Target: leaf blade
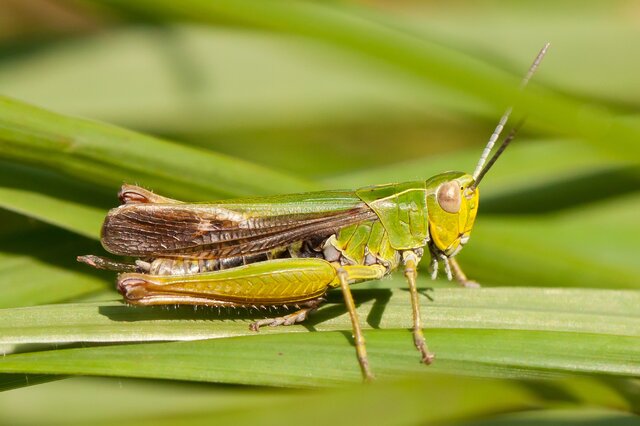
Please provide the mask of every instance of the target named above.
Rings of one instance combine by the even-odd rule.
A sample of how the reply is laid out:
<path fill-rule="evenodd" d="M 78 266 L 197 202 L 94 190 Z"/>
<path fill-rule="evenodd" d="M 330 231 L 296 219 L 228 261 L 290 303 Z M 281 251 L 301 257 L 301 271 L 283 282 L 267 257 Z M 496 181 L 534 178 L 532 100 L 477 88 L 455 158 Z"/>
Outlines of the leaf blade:
<path fill-rule="evenodd" d="M 275 334 L 182 342 L 154 343 L 57 350 L 9 355 L 0 359 L 0 373 L 99 375 L 198 381 L 255 385 L 307 387 L 330 386 L 361 381 L 361 376 L 347 332 L 320 332 L 305 334 Z M 431 372 L 449 372 L 486 377 L 507 377 L 530 378 L 554 377 L 559 373 L 586 373 L 628 377 L 640 375 L 640 338 L 634 337 L 610 336 L 599 334 L 511 330 L 438 329 L 428 332 L 431 346 L 440 360 L 428 369 L 420 363 L 411 342 L 411 333 L 406 330 L 370 330 L 365 332 L 371 364 L 379 378 L 390 378 L 410 374 L 427 374 Z"/>
<path fill-rule="evenodd" d="M 4 158 L 47 167 L 94 184 L 116 188 L 124 181 L 133 179 L 142 184 L 166 191 L 171 195 L 182 196 L 194 200 L 210 197 L 263 193 L 272 193 L 276 191 L 293 192 L 314 189 L 315 185 L 304 180 L 241 160 L 200 149 L 181 145 L 106 124 L 66 116 L 47 111 L 6 97 L 0 97 L 0 153 Z"/>
<path fill-rule="evenodd" d="M 430 300 L 421 294 L 424 322 L 430 328 L 462 329 L 467 328 L 578 332 L 640 337 L 640 314 L 635 311 L 640 301 L 640 292 L 627 290 L 550 289 L 515 287 L 473 290 L 461 289 L 435 289 Z M 256 335 L 248 329 L 251 321 L 274 313 L 220 313 L 214 309 L 131 307 L 115 301 L 52 305 L 0 310 L 0 344 L 13 344 L 95 342 L 129 342 L 175 340 L 193 340 Z M 408 329 L 412 326 L 407 292 L 400 288 L 382 288 L 361 290 L 353 288 L 364 329 Z M 321 331 L 333 331 L 350 330 L 351 323 L 337 292 L 330 294 L 329 303 L 323 307 L 305 323 L 301 325 L 263 329 L 262 334 L 303 333 L 310 330 Z M 397 285 L 403 285 L 402 278 L 396 277 Z"/>

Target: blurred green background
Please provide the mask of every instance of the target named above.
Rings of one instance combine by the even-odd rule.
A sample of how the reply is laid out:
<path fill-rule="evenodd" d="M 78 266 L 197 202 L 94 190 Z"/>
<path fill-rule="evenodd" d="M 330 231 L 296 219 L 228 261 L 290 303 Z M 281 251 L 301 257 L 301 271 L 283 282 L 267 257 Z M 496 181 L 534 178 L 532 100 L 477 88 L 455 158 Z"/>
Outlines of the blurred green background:
<path fill-rule="evenodd" d="M 282 424 L 286 422 L 468 425 L 591 424 L 633 424 L 640 407 L 640 264 L 639 260 L 640 158 L 640 4 L 635 1 L 342 1 L 184 0 L 0 0 L 0 351 L 0 423 L 16 425 L 63 424 L 200 424 L 221 423 Z M 197 201 L 232 197 L 343 188 L 426 178 L 446 170 L 471 170 L 503 110 L 515 100 L 518 82 L 541 46 L 549 40 L 553 45 L 529 88 L 516 105 L 516 116 L 528 116 L 522 133 L 483 182 L 479 217 L 471 239 L 459 258 L 468 275 L 484 284 L 481 290 L 461 290 L 443 281 L 430 282 L 423 264 L 421 280 L 426 335 L 438 357 L 433 367 L 420 366 L 410 338 L 411 311 L 401 275 L 353 287 L 378 382 L 363 388 L 350 339 L 350 326 L 337 293 L 307 324 L 250 334 L 246 324 L 263 313 L 127 307 L 120 303 L 112 274 L 93 271 L 75 262 L 77 254 L 105 254 L 98 242 L 101 222 L 121 183 L 136 183 L 168 196 Z"/>

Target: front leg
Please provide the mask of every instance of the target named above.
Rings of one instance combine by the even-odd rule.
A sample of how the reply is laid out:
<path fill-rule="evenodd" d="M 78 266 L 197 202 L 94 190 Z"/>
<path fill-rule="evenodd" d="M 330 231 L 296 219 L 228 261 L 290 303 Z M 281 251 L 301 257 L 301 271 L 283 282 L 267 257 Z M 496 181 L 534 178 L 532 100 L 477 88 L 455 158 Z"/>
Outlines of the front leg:
<path fill-rule="evenodd" d="M 409 285 L 413 315 L 413 333 L 414 343 L 417 349 L 420 351 L 422 360 L 425 364 L 431 364 L 435 356 L 428 349 L 422 329 L 419 305 L 419 296 L 416 283 L 417 275 L 417 265 L 420 259 L 412 250 L 403 252 L 404 273 Z"/>
<path fill-rule="evenodd" d="M 475 281 L 468 279 L 466 275 L 462 270 L 459 264 L 455 258 L 452 257 L 448 259 L 453 272 L 454 276 L 460 285 L 467 288 L 479 288 L 480 284 Z"/>

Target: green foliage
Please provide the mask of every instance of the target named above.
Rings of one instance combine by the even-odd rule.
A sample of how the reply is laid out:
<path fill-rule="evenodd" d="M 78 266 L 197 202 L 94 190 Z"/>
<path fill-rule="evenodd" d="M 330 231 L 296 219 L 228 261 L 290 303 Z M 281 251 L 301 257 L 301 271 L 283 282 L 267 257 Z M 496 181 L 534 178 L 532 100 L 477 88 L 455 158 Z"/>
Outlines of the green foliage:
<path fill-rule="evenodd" d="M 638 47 L 629 41 L 639 36 L 633 2 L 574 2 L 498 4 L 490 1 L 443 4 L 383 3 L 368 7 L 347 3 L 244 0 L 206 1 L 89 0 L 73 3 L 88 21 L 101 21 L 102 31 L 36 44 L 37 50 L 9 40 L 0 49 L 0 344 L 0 424 L 208 424 L 216 422 L 281 424 L 291 419 L 325 423 L 434 424 L 630 424 L 639 409 L 640 341 L 638 237 L 640 125 L 634 113 L 640 105 Z M 137 308 L 123 305 L 113 287 L 114 276 L 75 263 L 76 255 L 104 253 L 98 242 L 101 222 L 122 182 L 136 183 L 173 197 L 197 201 L 236 196 L 344 188 L 427 177 L 445 170 L 471 170 L 500 113 L 517 97 L 516 115 L 529 116 L 523 133 L 483 182 L 479 217 L 470 242 L 459 258 L 467 273 L 485 286 L 478 290 L 454 289 L 442 280 L 430 282 L 423 264 L 420 278 L 425 334 L 438 359 L 430 368 L 421 365 L 410 338 L 411 311 L 402 275 L 353 287 L 377 383 L 363 388 L 350 336 L 350 325 L 338 292 L 305 324 L 251 332 L 246 325 L 264 312 L 181 308 Z M 516 96 L 517 82 L 540 45 L 554 43 L 530 89 Z M 75 408 L 61 413 L 58 407 L 73 399 Z"/>

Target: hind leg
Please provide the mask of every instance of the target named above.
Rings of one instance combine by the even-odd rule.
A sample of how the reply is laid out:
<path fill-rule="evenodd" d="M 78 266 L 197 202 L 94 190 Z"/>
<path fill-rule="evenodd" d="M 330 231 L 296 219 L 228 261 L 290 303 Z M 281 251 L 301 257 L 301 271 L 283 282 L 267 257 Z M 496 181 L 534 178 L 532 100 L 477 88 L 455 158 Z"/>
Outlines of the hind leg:
<path fill-rule="evenodd" d="M 308 317 L 308 315 L 317 309 L 324 299 L 318 298 L 306 303 L 306 306 L 292 313 L 283 316 L 263 319 L 254 322 L 250 324 L 250 329 L 257 332 L 261 326 L 271 326 L 273 327 L 282 325 L 286 326 L 291 325 L 305 321 Z"/>

